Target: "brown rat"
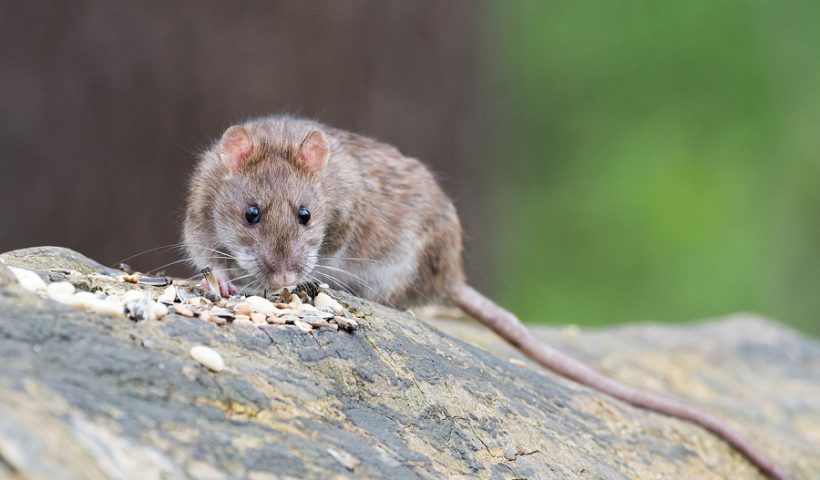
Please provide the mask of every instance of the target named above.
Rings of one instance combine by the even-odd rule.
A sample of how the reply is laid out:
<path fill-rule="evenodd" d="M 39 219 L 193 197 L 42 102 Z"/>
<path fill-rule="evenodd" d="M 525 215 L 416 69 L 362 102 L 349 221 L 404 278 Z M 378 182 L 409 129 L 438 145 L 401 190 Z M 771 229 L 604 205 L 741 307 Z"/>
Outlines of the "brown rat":
<path fill-rule="evenodd" d="M 433 302 L 451 302 L 495 331 L 500 336 L 546 368 L 630 404 L 699 424 L 728 442 L 771 478 L 786 478 L 778 468 L 719 419 L 664 397 L 624 385 L 541 343 L 514 315 L 467 285 L 462 266 L 462 233 L 455 207 L 423 164 L 376 140 L 329 127 L 313 121 L 287 116 L 270 116 L 229 128 L 214 146 L 202 154 L 191 183 L 184 227 L 184 243 L 196 267 L 212 266 L 224 294 L 236 292 L 232 281 L 255 287 L 273 288 L 305 282 L 323 282 L 366 298 L 401 308 Z"/>

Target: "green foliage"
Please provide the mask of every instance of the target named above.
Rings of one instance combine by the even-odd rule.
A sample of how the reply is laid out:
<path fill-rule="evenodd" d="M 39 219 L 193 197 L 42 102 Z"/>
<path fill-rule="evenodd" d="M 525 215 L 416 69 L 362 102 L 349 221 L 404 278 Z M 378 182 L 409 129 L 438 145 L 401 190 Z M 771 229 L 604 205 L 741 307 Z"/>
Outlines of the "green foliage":
<path fill-rule="evenodd" d="M 760 312 L 814 333 L 820 333 L 820 53 L 820 2 L 721 2 L 690 0 L 683 2 L 493 2 L 487 14 L 487 39 L 492 51 L 494 80 L 511 116 L 500 140 L 509 146 L 495 208 L 508 227 L 499 234 L 499 266 L 504 286 L 497 296 L 526 320 L 590 325 L 635 320 L 681 321 L 741 311 Z"/>

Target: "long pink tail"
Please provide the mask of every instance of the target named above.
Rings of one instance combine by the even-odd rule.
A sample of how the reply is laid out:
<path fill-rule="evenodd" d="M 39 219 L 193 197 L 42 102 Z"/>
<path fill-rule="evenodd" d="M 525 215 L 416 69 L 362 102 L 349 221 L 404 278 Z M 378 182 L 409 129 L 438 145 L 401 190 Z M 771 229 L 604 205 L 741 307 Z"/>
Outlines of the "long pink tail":
<path fill-rule="evenodd" d="M 623 384 L 601 374 L 582 363 L 540 342 L 520 321 L 515 315 L 496 304 L 468 285 L 464 285 L 456 294 L 455 303 L 463 311 L 474 317 L 490 328 L 506 341 L 543 366 L 561 375 L 632 405 L 692 422 L 705 428 L 723 439 L 744 455 L 763 472 L 772 479 L 784 480 L 788 477 L 772 462 L 752 446 L 736 432 L 718 419 L 708 414 L 653 393 L 648 392 Z"/>

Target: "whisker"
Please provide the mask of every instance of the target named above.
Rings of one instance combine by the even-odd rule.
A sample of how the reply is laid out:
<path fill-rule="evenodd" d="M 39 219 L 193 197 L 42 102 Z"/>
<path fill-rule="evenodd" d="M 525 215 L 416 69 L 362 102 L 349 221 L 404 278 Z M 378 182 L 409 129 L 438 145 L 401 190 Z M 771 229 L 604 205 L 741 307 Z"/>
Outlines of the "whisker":
<path fill-rule="evenodd" d="M 155 252 L 160 250 L 169 249 L 179 248 L 184 245 L 181 243 L 176 243 L 152 248 L 141 252 L 127 257 L 115 262 L 108 267 L 115 268 L 120 264 L 127 261 L 142 255 L 149 253 Z"/>
<path fill-rule="evenodd" d="M 324 268 L 340 272 L 350 276 L 357 280 L 360 284 L 367 288 L 381 299 L 387 306 L 395 307 L 387 298 L 366 282 L 360 277 L 348 271 L 339 268 L 322 265 L 317 264 L 315 268 Z"/>

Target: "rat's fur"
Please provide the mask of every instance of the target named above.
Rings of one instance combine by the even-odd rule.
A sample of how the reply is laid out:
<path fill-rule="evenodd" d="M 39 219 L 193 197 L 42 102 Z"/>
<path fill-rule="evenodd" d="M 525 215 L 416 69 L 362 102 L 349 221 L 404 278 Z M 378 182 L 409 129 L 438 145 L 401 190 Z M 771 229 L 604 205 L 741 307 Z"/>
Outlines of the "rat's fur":
<path fill-rule="evenodd" d="M 360 296 L 399 307 L 442 301 L 452 302 L 497 332 L 500 336 L 549 369 L 633 405 L 691 421 L 713 431 L 747 456 L 755 465 L 774 478 L 785 478 L 774 465 L 722 422 L 685 405 L 619 383 L 542 344 L 510 313 L 466 285 L 462 267 L 462 233 L 456 210 L 426 167 L 416 160 L 402 155 L 397 149 L 372 139 L 329 127 L 312 121 L 286 116 L 272 116 L 248 122 L 241 126 L 253 142 L 253 151 L 246 157 L 229 151 L 236 141 L 224 138 L 203 154 L 192 180 L 184 229 L 185 244 L 196 267 L 202 268 L 209 264 L 222 279 L 250 277 L 263 287 L 281 287 L 285 269 L 296 270 L 295 280 L 327 282 L 336 288 L 350 290 Z M 329 152 L 326 162 L 307 162 L 301 145 L 312 131 L 321 133 Z M 259 224 L 249 226 L 244 217 L 245 208 L 254 203 L 259 205 L 263 216 Z M 296 212 L 301 205 L 310 209 L 312 217 L 307 226 L 298 225 Z"/>

